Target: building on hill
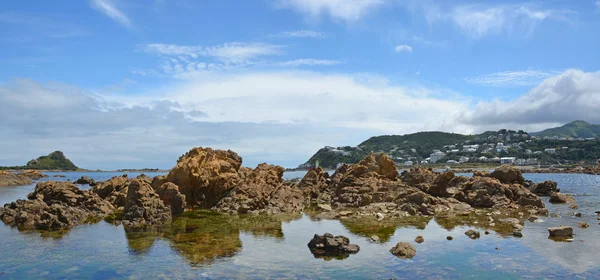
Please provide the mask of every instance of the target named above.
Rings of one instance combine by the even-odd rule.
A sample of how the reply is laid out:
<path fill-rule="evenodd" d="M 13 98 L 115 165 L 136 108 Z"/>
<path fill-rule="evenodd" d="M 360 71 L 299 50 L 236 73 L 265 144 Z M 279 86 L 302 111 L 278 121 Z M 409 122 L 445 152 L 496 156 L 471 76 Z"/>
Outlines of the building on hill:
<path fill-rule="evenodd" d="M 503 164 L 514 164 L 516 160 L 516 158 L 514 157 L 504 157 L 500 158 L 500 163 Z"/>
<path fill-rule="evenodd" d="M 461 156 L 459 159 L 459 163 L 464 163 L 469 161 L 469 157 Z"/>
<path fill-rule="evenodd" d="M 404 166 L 412 166 L 413 165 L 413 161 L 405 161 L 404 164 Z"/>
<path fill-rule="evenodd" d="M 446 155 L 446 154 L 440 151 L 436 152 L 435 152 L 431 154 L 430 155 L 430 162 L 435 163 L 439 161 L 445 157 Z"/>
<path fill-rule="evenodd" d="M 445 162 L 447 163 L 445 164 L 458 164 L 460 163 L 454 160 L 449 160 Z"/>

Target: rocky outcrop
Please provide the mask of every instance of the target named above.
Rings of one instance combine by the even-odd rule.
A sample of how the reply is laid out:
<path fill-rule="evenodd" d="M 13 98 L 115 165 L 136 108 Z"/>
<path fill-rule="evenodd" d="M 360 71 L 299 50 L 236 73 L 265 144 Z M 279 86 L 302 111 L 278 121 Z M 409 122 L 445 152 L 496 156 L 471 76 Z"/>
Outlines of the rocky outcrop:
<path fill-rule="evenodd" d="M 557 188 L 557 183 L 553 181 L 549 180 L 536 184 L 529 184 L 528 189 L 533 193 L 539 196 L 550 196 L 552 192 L 560 192 L 560 188 Z"/>
<path fill-rule="evenodd" d="M 24 175 L 19 174 L 15 174 L 8 172 L 0 171 L 0 187 L 5 187 L 18 186 L 32 184 L 33 182 L 30 178 Z"/>
<path fill-rule="evenodd" d="M 575 203 L 575 199 L 571 196 L 570 195 L 553 192 L 550 195 L 550 197 L 549 202 L 552 203 L 562 204 L 567 203 Z"/>
<path fill-rule="evenodd" d="M 407 242 L 398 242 L 394 247 L 390 249 L 390 252 L 394 255 L 400 258 L 412 258 L 417 255 L 416 254 L 416 248 L 409 243 Z"/>
<path fill-rule="evenodd" d="M 434 181 L 437 176 L 431 168 L 416 167 L 409 170 L 403 171 L 400 176 L 403 182 L 409 185 L 414 186 L 418 186 L 422 184 L 430 184 Z"/>
<path fill-rule="evenodd" d="M 95 185 L 95 180 L 92 179 L 86 176 L 83 176 L 81 177 L 75 181 L 76 184 L 91 185 L 91 186 Z"/>
<path fill-rule="evenodd" d="M 572 237 L 573 235 L 573 231 L 572 227 L 566 226 L 562 226 L 558 227 L 554 227 L 548 228 L 549 236 L 550 237 Z"/>
<path fill-rule="evenodd" d="M 28 195 L 28 200 L 19 200 L 5 205 L 0 211 L 0 218 L 4 223 L 24 229 L 58 230 L 71 227 L 89 220 L 100 218 L 114 210 L 113 206 L 103 200 L 94 193 L 78 189 L 76 185 L 70 182 L 49 182 L 39 182 L 33 192 Z"/>
<path fill-rule="evenodd" d="M 447 190 L 448 186 L 450 183 L 455 177 L 455 175 L 453 171 L 447 171 L 437 176 L 434 181 L 428 189 L 427 192 L 432 195 L 437 196 L 447 196 L 448 194 Z"/>
<path fill-rule="evenodd" d="M 19 173 L 20 174 L 26 176 L 33 180 L 38 180 L 42 178 L 46 178 L 49 176 L 44 174 L 43 174 L 38 170 L 26 170 Z"/>
<path fill-rule="evenodd" d="M 171 182 L 167 182 L 162 185 L 155 190 L 165 205 L 170 206 L 172 214 L 175 215 L 183 213 L 186 207 L 186 201 L 185 196 L 179 192 L 179 187 Z"/>
<path fill-rule="evenodd" d="M 114 205 L 116 207 L 121 207 L 125 206 L 128 187 L 131 181 L 126 174 L 121 176 L 116 176 L 93 187 L 90 191 L 99 195 L 103 199 Z"/>
<path fill-rule="evenodd" d="M 305 197 L 311 200 L 316 199 L 322 193 L 327 189 L 328 185 L 327 179 L 328 175 L 322 168 L 310 168 L 302 179 L 296 186 L 297 189 L 301 190 Z"/>
<path fill-rule="evenodd" d="M 460 201 L 465 202 L 474 207 L 497 208 L 502 208 L 514 206 L 529 206 L 541 208 L 545 207 L 541 199 L 532 193 L 522 185 L 516 184 L 503 184 L 497 179 L 486 177 L 472 177 L 469 181 L 462 185 L 459 192 L 455 193 L 453 197 Z"/>
<path fill-rule="evenodd" d="M 375 154 L 371 153 L 358 163 L 360 165 L 365 166 L 368 170 L 368 172 L 374 172 L 380 175 L 385 178 L 393 180 L 397 179 L 398 173 L 395 164 L 389 157 L 387 154 L 381 153 Z"/>
<path fill-rule="evenodd" d="M 199 147 L 191 150 L 187 153 L 179 158 L 177 165 L 173 167 L 165 179 L 165 182 L 171 182 L 178 186 L 180 192 L 186 196 L 186 201 L 189 207 L 212 208 L 224 197 L 242 181 L 238 172 L 242 163 L 242 158 L 232 151 L 225 151 Z"/>
<path fill-rule="evenodd" d="M 521 172 L 517 167 L 510 165 L 502 165 L 496 169 L 489 175 L 493 178 L 497 178 L 500 182 L 507 184 L 511 183 L 522 184 L 524 183 L 524 178 Z"/>
<path fill-rule="evenodd" d="M 322 235 L 315 234 L 311 241 L 307 244 L 312 254 L 317 258 L 329 256 L 337 256 L 346 257 L 351 254 L 355 254 L 359 252 L 360 248 L 357 244 L 351 244 L 348 238 L 344 236 L 334 236 L 328 232 Z"/>
<path fill-rule="evenodd" d="M 159 195 L 155 192 L 147 181 L 140 179 L 133 179 L 128 187 L 122 220 L 124 225 L 133 226 L 138 226 L 160 224 L 170 222 L 172 218 L 171 214 L 171 210 L 169 206 L 165 206 Z"/>
<path fill-rule="evenodd" d="M 239 183 L 239 185 L 223 198 L 218 203 L 213 209 L 222 212 L 239 214 L 265 212 L 266 211 L 271 213 L 301 211 L 305 203 L 305 199 L 300 190 L 291 188 L 283 185 L 283 175 L 285 168 L 264 163 L 259 165 Z"/>

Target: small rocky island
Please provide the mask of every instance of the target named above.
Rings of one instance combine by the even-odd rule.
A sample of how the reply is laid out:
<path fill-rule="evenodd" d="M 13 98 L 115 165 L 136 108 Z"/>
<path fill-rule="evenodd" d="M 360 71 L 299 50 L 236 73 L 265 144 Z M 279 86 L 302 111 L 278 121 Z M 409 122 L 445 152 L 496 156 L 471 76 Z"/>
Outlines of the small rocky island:
<path fill-rule="evenodd" d="M 331 175 L 319 168 L 313 168 L 299 181 L 283 181 L 284 167 L 263 163 L 253 169 L 242 167 L 242 158 L 234 152 L 198 147 L 183 155 L 167 175 L 152 178 L 142 175 L 132 179 L 125 175 L 102 182 L 98 182 L 89 190 L 81 190 L 73 182 L 39 182 L 27 200 L 17 200 L 0 208 L 0 219 L 7 224 L 21 229 L 54 230 L 67 229 L 79 224 L 96 222 L 102 219 L 115 223 L 122 223 L 128 227 L 141 227 L 158 225 L 170 222 L 174 215 L 181 215 L 184 211 L 203 209 L 230 214 L 268 214 L 316 212 L 323 218 L 358 217 L 373 217 L 380 220 L 427 216 L 471 220 L 471 215 L 483 211 L 488 214 L 482 227 L 508 227 L 509 232 L 520 231 L 526 219 L 549 214 L 539 195 L 552 195 L 559 191 L 554 182 L 537 184 L 525 180 L 518 169 L 507 165 L 501 166 L 491 173 L 477 172 L 471 177 L 457 176 L 451 171 L 440 173 L 424 168 L 413 168 L 399 174 L 392 160 L 385 154 L 370 154 L 357 164 L 343 165 Z"/>

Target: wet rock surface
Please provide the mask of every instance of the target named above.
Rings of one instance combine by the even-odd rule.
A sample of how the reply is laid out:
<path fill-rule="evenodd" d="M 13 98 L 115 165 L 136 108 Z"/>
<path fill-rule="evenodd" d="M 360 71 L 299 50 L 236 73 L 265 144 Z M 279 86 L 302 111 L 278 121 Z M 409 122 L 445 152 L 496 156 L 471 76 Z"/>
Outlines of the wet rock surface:
<path fill-rule="evenodd" d="M 412 258 L 417 255 L 416 254 L 416 248 L 409 243 L 407 242 L 398 242 L 394 247 L 390 249 L 390 252 L 394 255 L 400 258 Z"/>
<path fill-rule="evenodd" d="M 314 234 L 314 236 L 307 245 L 313 255 L 317 258 L 323 258 L 327 259 L 328 257 L 345 258 L 351 254 L 355 254 L 359 252 L 360 248 L 357 244 L 351 244 L 348 238 L 344 236 L 334 236 L 328 232 L 323 235 Z"/>

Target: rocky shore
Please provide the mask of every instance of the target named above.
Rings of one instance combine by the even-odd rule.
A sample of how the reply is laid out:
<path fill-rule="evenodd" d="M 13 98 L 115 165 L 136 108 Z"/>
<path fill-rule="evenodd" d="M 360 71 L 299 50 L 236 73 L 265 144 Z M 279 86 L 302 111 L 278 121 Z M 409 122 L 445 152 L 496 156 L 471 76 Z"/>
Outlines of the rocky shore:
<path fill-rule="evenodd" d="M 0 170 L 0 187 L 7 187 L 25 185 L 32 184 L 34 180 L 38 180 L 49 176 L 43 174 L 37 170 L 27 170 L 17 173 L 5 171 Z"/>
<path fill-rule="evenodd" d="M 101 219 L 131 227 L 152 226 L 171 222 L 173 215 L 179 215 L 190 209 L 203 209 L 230 214 L 278 214 L 283 213 L 318 212 L 321 218 L 366 217 L 377 220 L 400 219 L 408 217 L 435 217 L 442 220 L 462 217 L 466 220 L 476 213 L 490 213 L 490 217 L 485 216 L 488 226 L 505 223 L 516 231 L 523 227 L 518 225 L 528 218 L 547 214 L 547 209 L 538 195 L 548 195 L 560 191 L 552 181 L 539 184 L 524 180 L 520 170 L 511 166 L 501 166 L 491 173 L 477 172 L 471 177 L 457 176 L 451 171 L 439 173 L 423 168 L 413 168 L 399 174 L 392 160 L 386 154 L 370 154 L 359 163 L 343 165 L 331 175 L 318 168 L 309 170 L 302 180 L 283 181 L 283 167 L 262 163 L 254 169 L 242 167 L 242 158 L 233 151 L 214 150 L 209 148 L 195 148 L 179 158 L 177 164 L 167 175 L 150 178 L 144 175 L 129 179 L 126 175 L 97 183 L 89 190 L 81 190 L 71 182 L 39 182 L 27 200 L 18 200 L 0 208 L 0 218 L 4 223 L 24 229 L 58 230 Z M 503 213 L 520 214 L 516 219 L 505 222 L 492 218 Z"/>

